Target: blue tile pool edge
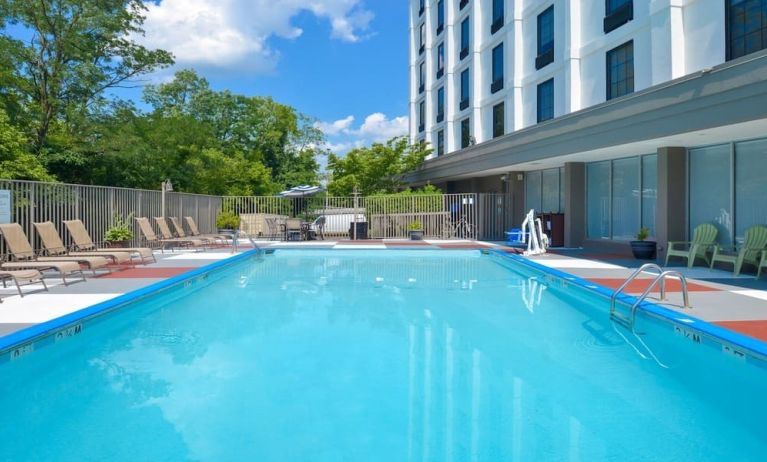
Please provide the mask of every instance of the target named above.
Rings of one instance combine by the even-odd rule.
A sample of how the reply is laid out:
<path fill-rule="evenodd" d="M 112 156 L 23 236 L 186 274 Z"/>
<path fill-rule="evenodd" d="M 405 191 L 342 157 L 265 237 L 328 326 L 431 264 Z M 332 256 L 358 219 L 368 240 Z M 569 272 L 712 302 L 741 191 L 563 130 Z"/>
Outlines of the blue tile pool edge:
<path fill-rule="evenodd" d="M 101 315 L 133 302 L 156 294 L 170 288 L 222 268 L 247 259 L 260 253 L 264 249 L 253 249 L 194 269 L 118 296 L 59 317 L 33 325 L 7 335 L 0 338 L 0 358 L 5 358 L 8 353 L 56 334 L 56 333 L 77 325 L 90 318 Z"/>
<path fill-rule="evenodd" d="M 675 311 L 649 301 L 644 301 L 637 307 L 645 313 L 685 329 L 692 329 L 723 345 L 735 346 L 748 351 L 756 360 L 767 361 L 767 343 L 686 314 Z M 558 278 L 609 299 L 613 296 L 613 290 L 590 281 L 573 275 L 541 264 L 519 255 L 507 253 L 497 249 L 486 249 L 487 252 L 527 266 L 533 269 Z M 629 295 L 622 294 L 616 299 L 630 305 L 636 301 L 636 297 Z"/>

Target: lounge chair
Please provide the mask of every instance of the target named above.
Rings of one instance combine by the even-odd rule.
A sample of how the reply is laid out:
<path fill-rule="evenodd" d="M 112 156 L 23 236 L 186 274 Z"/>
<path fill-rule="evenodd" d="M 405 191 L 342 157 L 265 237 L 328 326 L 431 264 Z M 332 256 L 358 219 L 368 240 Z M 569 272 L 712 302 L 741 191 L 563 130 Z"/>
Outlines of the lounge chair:
<path fill-rule="evenodd" d="M 181 237 L 175 236 L 171 231 L 164 217 L 153 217 L 160 231 L 163 241 L 168 242 L 175 242 L 181 244 L 181 246 L 190 247 L 202 247 L 204 249 L 210 242 L 200 239 Z"/>
<path fill-rule="evenodd" d="M 26 282 L 28 286 L 38 280 L 42 284 L 45 291 L 49 290 L 43 279 L 42 274 L 38 269 L 30 269 L 28 270 L 0 271 L 0 279 L 2 279 L 3 287 L 7 287 L 7 280 L 13 280 L 15 284 L 20 297 L 24 296 L 23 291 L 22 293 L 20 282 Z M 0 303 L 3 301 L 0 298 Z"/>
<path fill-rule="evenodd" d="M 712 268 L 716 262 L 729 263 L 733 265 L 733 271 L 735 276 L 739 275 L 742 269 L 743 264 L 746 263 L 756 266 L 758 271 L 761 264 L 762 253 L 767 247 L 767 227 L 762 225 L 756 225 L 747 229 L 745 233 L 743 244 L 738 247 L 730 247 L 738 252 L 725 253 L 722 246 L 716 246 L 711 261 L 710 267 Z"/>
<path fill-rule="evenodd" d="M 157 262 L 151 248 L 141 247 L 113 249 L 115 248 L 100 248 L 95 245 L 90 236 L 82 221 L 78 220 L 68 220 L 62 221 L 66 227 L 74 244 L 75 250 L 85 252 L 94 252 L 110 254 L 115 252 L 135 254 L 139 256 L 143 264 L 146 259 L 152 259 L 153 262 Z"/>
<path fill-rule="evenodd" d="M 285 240 L 291 241 L 292 240 L 301 240 L 302 231 L 301 224 L 301 220 L 296 218 L 290 218 L 285 221 Z M 298 239 L 294 239 L 295 236 Z"/>
<path fill-rule="evenodd" d="M 0 224 L 0 232 L 5 240 L 8 252 L 14 260 L 2 263 L 0 269 L 5 270 L 36 270 L 40 271 L 51 270 L 57 271 L 61 277 L 64 285 L 68 285 L 66 277 L 70 275 L 78 274 L 84 282 L 85 278 L 80 263 L 84 259 L 92 263 L 91 270 L 95 267 L 104 267 L 108 265 L 108 261 L 100 257 L 40 257 L 35 255 L 34 251 L 20 225 L 12 223 L 10 224 Z"/>
<path fill-rule="evenodd" d="M 714 225 L 709 223 L 705 223 L 697 226 L 694 231 L 692 241 L 669 241 L 666 257 L 665 265 L 668 266 L 669 259 L 673 256 L 686 259 L 688 268 L 692 268 L 696 259 L 701 258 L 705 260 L 707 265 L 711 263 L 707 254 L 708 250 L 716 245 L 716 240 L 718 231 Z"/>
<path fill-rule="evenodd" d="M 221 240 L 224 243 L 229 240 L 233 240 L 233 235 L 219 234 L 201 234 L 192 216 L 186 216 L 185 220 L 189 228 L 191 237 L 204 238 L 209 238 Z"/>
<path fill-rule="evenodd" d="M 194 239 L 198 239 L 204 242 L 209 245 L 211 244 L 218 245 L 225 245 L 225 238 L 221 236 L 211 235 L 204 235 L 198 234 L 189 236 L 190 238 Z M 178 218 L 174 217 L 169 217 L 171 223 L 176 231 L 177 238 L 188 238 L 184 230 L 181 222 Z"/>
<path fill-rule="evenodd" d="M 71 252 L 67 249 L 53 223 L 49 222 L 33 223 L 38 235 L 41 239 L 44 250 L 47 256 L 55 257 L 62 256 L 94 256 L 112 259 L 112 263 L 119 264 L 132 261 L 131 252 L 123 252 L 113 251 L 115 252 L 77 251 Z"/>

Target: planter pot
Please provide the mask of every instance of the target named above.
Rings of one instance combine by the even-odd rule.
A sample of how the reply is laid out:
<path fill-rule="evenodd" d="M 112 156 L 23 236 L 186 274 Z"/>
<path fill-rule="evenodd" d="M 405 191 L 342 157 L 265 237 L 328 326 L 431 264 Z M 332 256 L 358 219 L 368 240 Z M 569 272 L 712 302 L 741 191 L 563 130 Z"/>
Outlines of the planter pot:
<path fill-rule="evenodd" d="M 422 240 L 423 238 L 423 230 L 409 230 L 408 233 L 410 240 Z"/>
<path fill-rule="evenodd" d="M 656 254 L 657 244 L 655 241 L 631 241 L 630 243 L 633 255 L 636 259 L 651 260 L 656 258 Z"/>
<path fill-rule="evenodd" d="M 114 248 L 127 248 L 129 245 L 130 241 L 128 240 L 125 240 L 121 241 L 107 241 L 105 242 L 107 246 L 107 247 Z"/>
<path fill-rule="evenodd" d="M 218 234 L 225 235 L 233 235 L 235 234 L 235 230 L 233 229 L 218 229 L 217 232 Z"/>

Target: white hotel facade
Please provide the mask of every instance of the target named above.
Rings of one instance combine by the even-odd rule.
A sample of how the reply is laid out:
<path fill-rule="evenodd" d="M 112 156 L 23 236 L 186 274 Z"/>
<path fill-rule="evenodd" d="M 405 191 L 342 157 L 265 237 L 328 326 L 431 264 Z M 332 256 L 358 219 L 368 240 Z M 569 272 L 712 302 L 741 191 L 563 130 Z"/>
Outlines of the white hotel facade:
<path fill-rule="evenodd" d="M 650 228 L 662 251 L 667 240 L 685 240 L 698 223 L 715 222 L 723 245 L 737 242 L 750 225 L 767 222 L 767 207 L 761 197 L 767 193 L 767 43 L 767 0 L 410 0 L 410 139 L 430 143 L 434 153 L 408 180 L 414 185 L 430 182 L 449 192 L 505 192 L 513 194 L 515 218 L 526 209 L 565 213 L 566 246 L 593 244 L 624 246 L 642 225 Z"/>

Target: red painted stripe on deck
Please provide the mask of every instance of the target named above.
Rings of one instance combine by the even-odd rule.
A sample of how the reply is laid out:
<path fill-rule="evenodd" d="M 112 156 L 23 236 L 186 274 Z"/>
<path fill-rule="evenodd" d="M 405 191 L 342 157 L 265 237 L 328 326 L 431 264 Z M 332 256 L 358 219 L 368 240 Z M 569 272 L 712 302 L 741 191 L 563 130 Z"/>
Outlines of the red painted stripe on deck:
<path fill-rule="evenodd" d="M 767 341 L 767 320 L 750 320 L 748 321 L 717 321 L 713 323 L 717 325 L 763 341 Z"/>
<path fill-rule="evenodd" d="M 102 278 L 169 278 L 186 272 L 196 268 L 192 267 L 159 267 L 153 268 L 143 267 L 141 268 L 135 268 L 118 271 L 100 276 Z"/>
<path fill-rule="evenodd" d="M 624 291 L 628 293 L 641 293 L 648 287 L 653 279 L 634 279 Z M 626 279 L 612 278 L 588 278 L 590 281 L 612 289 L 616 289 L 624 283 Z M 688 290 L 697 292 L 716 291 L 720 291 L 720 289 L 710 287 L 699 284 L 688 282 Z M 666 290 L 670 292 L 680 292 L 682 287 L 678 279 L 666 279 Z M 659 292 L 659 286 L 655 286 L 654 292 Z"/>

